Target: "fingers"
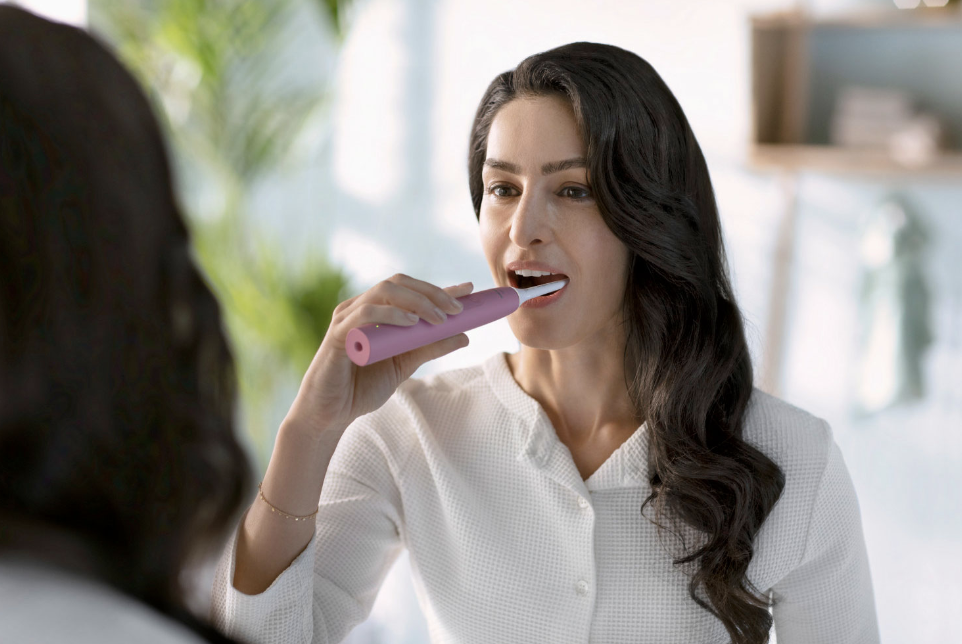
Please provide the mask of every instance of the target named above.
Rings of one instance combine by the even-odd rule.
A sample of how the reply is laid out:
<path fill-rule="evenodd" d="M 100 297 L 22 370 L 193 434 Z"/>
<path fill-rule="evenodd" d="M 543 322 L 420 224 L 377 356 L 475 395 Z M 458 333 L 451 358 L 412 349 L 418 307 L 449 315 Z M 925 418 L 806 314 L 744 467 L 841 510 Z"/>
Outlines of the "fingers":
<path fill-rule="evenodd" d="M 473 284 L 469 282 L 443 288 L 399 273 L 377 284 L 367 291 L 342 302 L 335 310 L 335 320 L 348 329 L 370 323 L 382 323 L 403 326 L 410 326 L 424 319 L 435 325 L 444 322 L 447 314 L 457 314 L 463 310 L 455 298 L 465 296 L 473 290 Z"/>
<path fill-rule="evenodd" d="M 473 290 L 473 282 L 466 282 L 461 284 L 444 287 L 443 290 L 447 293 L 455 298 L 462 297 Z"/>
<path fill-rule="evenodd" d="M 396 357 L 400 364 L 400 368 L 404 381 L 408 378 L 423 364 L 453 352 L 469 345 L 469 338 L 464 332 L 419 348 Z"/>
<path fill-rule="evenodd" d="M 392 284 L 397 285 L 419 294 L 425 299 L 421 301 L 422 310 L 427 311 L 424 307 L 433 306 L 448 314 L 456 314 L 462 311 L 460 304 L 455 298 L 465 293 L 450 293 L 445 289 L 436 286 L 428 282 L 411 277 L 399 272 L 381 284 L 387 285 Z M 414 313 L 418 311 L 412 309 Z"/>
<path fill-rule="evenodd" d="M 349 314 L 344 322 L 348 329 L 367 324 L 376 323 L 390 324 L 400 326 L 412 326 L 419 321 L 420 317 L 404 309 L 388 304 L 377 304 L 370 302 L 364 302 L 357 305 Z"/>
<path fill-rule="evenodd" d="M 466 334 L 462 333 L 429 345 L 434 349 L 431 353 L 429 360 L 432 360 L 452 352 L 458 349 L 468 346 L 469 340 Z"/>
<path fill-rule="evenodd" d="M 447 320 L 447 315 L 459 314 L 464 309 L 455 298 L 468 294 L 473 287 L 470 283 L 444 289 L 423 281 L 402 274 L 398 274 L 373 287 L 385 302 L 402 310 L 413 313 L 419 317 L 433 324 L 440 324 Z"/>
<path fill-rule="evenodd" d="M 342 301 L 334 309 L 335 313 L 338 313 L 347 309 L 359 298 L 365 293 L 360 293 L 350 298 Z"/>

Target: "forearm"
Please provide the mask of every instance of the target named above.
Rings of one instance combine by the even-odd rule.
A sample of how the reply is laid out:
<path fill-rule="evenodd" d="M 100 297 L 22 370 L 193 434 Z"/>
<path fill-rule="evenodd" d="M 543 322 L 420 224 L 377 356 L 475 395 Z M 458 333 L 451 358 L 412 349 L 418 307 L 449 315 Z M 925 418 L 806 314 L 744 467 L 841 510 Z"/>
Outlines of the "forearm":
<path fill-rule="evenodd" d="M 279 430 L 274 449 L 262 485 L 264 495 L 274 506 L 288 514 L 299 516 L 309 515 L 317 509 L 324 478 L 343 428 L 338 427 L 322 432 L 300 427 L 293 421 L 285 419 Z M 314 535 L 315 523 L 314 518 L 297 521 L 275 512 L 258 496 L 245 514 L 238 534 L 233 587 L 249 596 L 265 591 L 304 549 Z"/>

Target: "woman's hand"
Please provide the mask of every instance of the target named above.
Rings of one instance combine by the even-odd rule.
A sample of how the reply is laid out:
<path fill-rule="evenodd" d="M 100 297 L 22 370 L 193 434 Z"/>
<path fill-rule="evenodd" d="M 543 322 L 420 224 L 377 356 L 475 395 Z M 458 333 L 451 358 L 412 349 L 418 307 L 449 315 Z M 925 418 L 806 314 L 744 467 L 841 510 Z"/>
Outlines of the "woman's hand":
<path fill-rule="evenodd" d="M 453 299 L 469 294 L 474 287 L 470 282 L 442 289 L 429 283 L 398 273 L 356 296 L 342 302 L 336 307 L 328 330 L 303 379 L 297 395 L 284 423 L 292 423 L 316 436 L 329 430 L 341 432 L 357 418 L 381 407 L 390 397 L 401 383 L 410 377 L 422 364 L 468 345 L 468 337 L 462 333 L 366 366 L 357 366 L 346 354 L 346 336 L 352 328 L 371 323 L 382 323 L 412 327 L 421 318 L 435 324 L 444 321 L 435 317 L 435 306 L 448 314 L 461 313 L 460 304 Z M 412 320 L 405 315 L 410 312 L 417 316 Z"/>

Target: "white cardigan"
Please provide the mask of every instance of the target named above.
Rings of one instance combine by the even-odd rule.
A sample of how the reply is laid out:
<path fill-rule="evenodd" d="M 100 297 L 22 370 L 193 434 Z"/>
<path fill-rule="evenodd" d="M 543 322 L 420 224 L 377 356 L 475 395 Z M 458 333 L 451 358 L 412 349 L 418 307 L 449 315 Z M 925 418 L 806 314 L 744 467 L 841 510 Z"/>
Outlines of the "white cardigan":
<path fill-rule="evenodd" d="M 508 368 L 505 353 L 497 353 L 478 365 L 407 380 L 381 408 L 354 421 L 342 435 L 323 483 L 314 536 L 306 548 L 264 593 L 249 596 L 233 588 L 236 530 L 229 541 L 215 573 L 210 617 L 227 634 L 251 643 L 332 643 L 342 641 L 353 627 L 367 618 L 383 581 L 402 548 L 409 549 L 414 585 L 434 644 L 573 643 L 723 644 L 730 641 L 721 622 L 689 598 L 686 570 L 670 561 L 682 553 L 667 530 L 660 541 L 657 528 L 639 512 L 651 488 L 647 480 L 647 428 L 644 424 L 585 481 L 540 404 L 521 389 Z M 756 388 L 745 416 L 744 437 L 779 464 L 787 479 L 782 495 L 756 537 L 748 579 L 779 602 L 772 608 L 778 644 L 878 644 L 879 638 L 873 593 L 856 492 L 828 423 Z M 689 539 L 697 533 L 681 527 Z"/>

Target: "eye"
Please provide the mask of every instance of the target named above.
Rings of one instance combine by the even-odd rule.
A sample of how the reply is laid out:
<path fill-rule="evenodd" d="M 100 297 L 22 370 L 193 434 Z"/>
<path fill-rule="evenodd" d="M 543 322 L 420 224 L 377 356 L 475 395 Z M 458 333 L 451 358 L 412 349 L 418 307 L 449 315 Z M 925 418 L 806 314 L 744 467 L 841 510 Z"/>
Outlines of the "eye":
<path fill-rule="evenodd" d="M 584 193 L 580 196 L 571 196 L 572 199 L 576 201 L 585 201 L 591 198 L 590 192 L 586 189 L 575 186 L 569 186 L 562 189 L 562 193 L 572 190 L 577 192 Z"/>
<path fill-rule="evenodd" d="M 487 190 L 487 194 L 488 194 L 497 198 L 507 198 L 508 195 L 501 194 L 497 194 L 496 191 L 501 190 L 511 190 L 511 187 L 503 184 L 497 184 L 490 186 Z"/>
<path fill-rule="evenodd" d="M 591 193 L 587 189 L 575 186 L 567 186 L 561 190 L 559 194 L 567 196 L 574 201 L 586 201 L 591 199 Z M 486 190 L 486 194 L 490 195 L 496 198 L 507 198 L 511 195 L 501 194 L 498 193 L 499 190 L 513 190 L 513 187 L 503 184 L 496 184 L 491 186 Z M 567 191 L 573 191 L 577 194 L 572 194 Z"/>

